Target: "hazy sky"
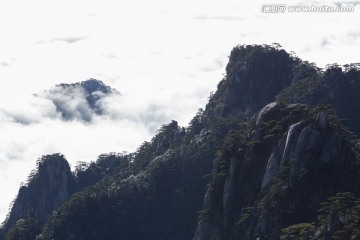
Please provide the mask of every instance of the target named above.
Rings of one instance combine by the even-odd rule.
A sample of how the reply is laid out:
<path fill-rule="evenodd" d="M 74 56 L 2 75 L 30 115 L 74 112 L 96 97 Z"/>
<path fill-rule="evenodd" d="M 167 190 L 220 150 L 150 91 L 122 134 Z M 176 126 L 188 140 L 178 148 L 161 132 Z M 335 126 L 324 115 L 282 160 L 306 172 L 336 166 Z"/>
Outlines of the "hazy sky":
<path fill-rule="evenodd" d="M 204 107 L 210 92 L 215 91 L 217 83 L 222 79 L 230 50 L 238 44 L 270 44 L 278 41 L 287 51 L 294 51 L 299 57 L 322 66 L 336 62 L 342 64 L 359 61 L 360 39 L 360 1 L 349 1 L 347 5 L 356 6 L 353 13 L 289 13 L 261 13 L 263 1 L 207 0 L 183 0 L 179 1 L 159 0 L 146 1 L 142 0 L 71 0 L 31 0 L 2 0 L 0 4 L 0 156 L 0 220 L 4 219 L 8 206 L 17 193 L 19 185 L 35 166 L 35 160 L 45 154 L 62 152 L 73 165 L 78 161 L 94 161 L 99 154 L 110 152 L 133 151 L 145 140 L 150 140 L 157 128 L 173 119 L 185 127 L 199 107 Z M 70 83 L 82 81 L 90 78 L 99 79 L 122 93 L 121 97 L 111 97 L 104 103 L 111 114 L 100 117 L 95 116 L 92 122 L 85 123 L 79 120 L 63 121 L 57 113 L 52 103 L 45 98 L 33 97 L 34 93 L 41 93 L 59 83 Z M 306 2 L 286 1 L 287 5 L 337 5 L 341 3 L 318 1 Z M 282 2 L 266 0 L 266 4 Z"/>

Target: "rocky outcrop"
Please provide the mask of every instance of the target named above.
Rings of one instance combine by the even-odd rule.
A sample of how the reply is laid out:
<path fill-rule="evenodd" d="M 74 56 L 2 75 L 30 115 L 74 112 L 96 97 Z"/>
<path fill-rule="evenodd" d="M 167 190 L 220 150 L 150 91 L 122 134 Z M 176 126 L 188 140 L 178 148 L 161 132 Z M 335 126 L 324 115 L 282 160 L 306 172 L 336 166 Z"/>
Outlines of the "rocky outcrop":
<path fill-rule="evenodd" d="M 277 173 L 281 164 L 289 163 L 290 169 L 289 179 L 294 179 L 299 173 L 301 169 L 306 168 L 309 164 L 313 164 L 316 162 L 320 162 L 330 164 L 339 164 L 339 159 L 343 156 L 348 154 L 349 148 L 343 148 L 343 141 L 344 141 L 338 133 L 330 131 L 328 127 L 328 120 L 326 112 L 320 112 L 316 120 L 314 125 L 304 126 L 304 122 L 299 122 L 292 125 L 284 137 L 283 136 L 274 150 L 268 161 L 265 174 L 262 183 L 262 188 L 271 182 L 271 181 Z"/>
<path fill-rule="evenodd" d="M 277 119 L 276 114 L 278 114 L 280 108 L 278 104 L 275 102 L 271 102 L 273 103 L 270 103 L 260 110 L 256 119 L 255 139 L 256 141 L 260 140 L 262 136 L 261 133 L 262 132 L 260 128 L 265 121 L 269 121 L 271 119 Z"/>
<path fill-rule="evenodd" d="M 129 175 L 128 167 L 129 163 L 128 155 L 120 154 L 111 153 L 113 154 L 103 154 L 99 156 L 96 162 L 92 162 L 87 164 L 82 162 L 75 166 L 75 171 L 71 172 L 69 164 L 62 154 L 57 154 L 47 155 L 38 160 L 36 169 L 28 176 L 27 184 L 20 188 L 17 196 L 14 201 L 10 212 L 1 229 L 0 236 L 0 240 L 3 236 L 17 221 L 22 219 L 33 218 L 39 221 L 41 227 L 45 222 L 50 214 L 51 216 L 57 209 L 61 205 L 69 199 L 71 195 L 87 187 L 95 184 L 107 175 L 111 174 L 117 169 L 119 175 Z"/>
<path fill-rule="evenodd" d="M 213 108 L 213 112 L 217 115 L 225 115 L 242 112 L 248 117 L 257 112 L 267 104 L 274 101 L 276 94 L 293 83 L 295 67 L 299 64 L 298 60 L 291 57 L 286 51 L 277 49 L 270 47 L 265 47 L 253 45 L 239 46 L 233 49 L 230 56 L 229 62 L 226 68 L 227 77 L 219 83 L 217 92 L 211 97 L 208 107 Z"/>
<path fill-rule="evenodd" d="M 332 123 L 327 112 L 322 111 L 309 122 L 309 109 L 294 115 L 297 109 L 306 109 L 309 103 L 311 108 L 320 103 L 332 104 L 339 116 L 347 120 L 343 123 L 359 134 L 359 123 L 357 114 L 359 107 L 358 96 L 360 71 L 355 69 L 343 71 L 337 68 L 330 68 L 323 75 L 314 66 L 290 58 L 280 51 L 258 51 L 247 46 L 233 49 L 227 69 L 227 77 L 219 84 L 218 91 L 211 100 L 216 100 L 215 113 L 233 113 L 240 110 L 247 118 L 254 112 L 259 111 L 247 145 L 243 149 L 245 156 L 241 157 L 236 153 L 219 156 L 214 166 L 211 180 L 204 199 L 204 206 L 195 236 L 195 240 L 220 239 L 278 239 L 282 227 L 297 223 L 313 221 L 321 202 L 340 191 L 358 192 L 354 186 L 357 178 L 356 169 L 356 158 L 352 150 L 353 146 L 345 136 L 340 123 Z M 276 95 L 282 91 L 278 96 L 286 95 L 290 101 L 280 97 L 274 103 L 272 96 Z M 238 164 L 236 169 L 229 170 L 234 163 Z M 274 62 L 267 60 L 270 55 Z M 251 55 L 246 51 L 251 49 Z M 221 165 L 218 161 L 227 163 Z"/>
<path fill-rule="evenodd" d="M 292 209 L 295 220 L 310 218 L 319 206 L 320 202 L 340 189 L 349 190 L 348 176 L 353 179 L 356 175 L 353 171 L 356 167 L 354 154 L 350 150 L 350 146 L 340 130 L 330 125 L 327 113 L 321 111 L 313 121 L 305 120 L 302 116 L 308 114 L 308 110 L 304 110 L 302 105 L 293 105 L 282 108 L 270 103 L 259 112 L 252 138 L 255 145 L 249 149 L 249 144 L 230 155 L 226 153 L 218 157 L 212 173 L 212 179 L 205 195 L 204 206 L 197 230 L 194 237 L 195 240 L 240 239 L 278 239 L 281 228 L 290 224 L 292 220 L 288 220 L 284 222 L 271 220 L 275 218 L 283 219 L 287 215 L 280 212 L 284 209 Z M 323 179 L 312 180 L 314 185 L 323 186 L 324 190 L 320 192 L 302 181 L 310 181 L 313 177 L 309 172 L 317 172 L 318 177 L 324 175 Z M 265 135 L 273 128 L 278 128 L 282 126 L 288 126 L 285 132 L 264 139 Z M 301 113 L 296 118 L 292 119 L 291 113 L 297 107 Z M 301 194 L 302 191 L 309 194 L 305 201 L 295 195 Z M 292 207 L 307 202 L 303 211 Z M 330 170 L 331 174 L 324 173 L 327 169 L 338 169 L 338 172 Z M 339 178 L 338 182 L 332 182 L 334 178 Z"/>
<path fill-rule="evenodd" d="M 62 154 L 55 154 L 42 157 L 38 162 L 37 172 L 31 176 L 27 185 L 21 187 L 12 207 L 11 211 L 4 227 L 6 229 L 20 219 L 28 217 L 34 217 L 39 220 L 43 225 L 48 215 L 52 213 L 56 208 L 69 199 L 72 190 L 71 189 L 74 184 L 74 179 L 68 163 Z"/>
<path fill-rule="evenodd" d="M 229 172 L 224 176 L 221 170 L 222 168 L 218 158 L 212 174 L 212 180 L 207 189 L 204 200 L 204 207 L 199 217 L 199 224 L 194 237 L 194 240 L 206 239 L 210 240 L 227 239 L 232 235 L 231 227 L 226 229 L 234 223 L 234 214 L 237 215 L 234 206 L 237 196 L 238 184 L 240 171 L 239 167 L 242 159 L 244 157 L 243 153 L 239 153 L 243 155 L 238 158 L 233 157 L 229 161 Z"/>
<path fill-rule="evenodd" d="M 274 96 L 284 88 L 291 85 L 293 77 L 292 69 L 293 61 L 289 55 L 284 50 L 280 50 L 252 47 L 249 46 L 244 48 L 236 48 L 232 51 L 229 62 L 227 66 L 228 93 L 226 95 L 226 99 L 227 105 L 238 108 L 245 112 L 248 111 L 255 112 L 262 108 L 266 104 L 274 100 Z"/>
<path fill-rule="evenodd" d="M 285 144 L 285 138 L 282 138 L 279 142 L 277 146 L 272 153 L 269 159 L 267 164 L 266 169 L 262 182 L 262 187 L 263 187 L 270 183 L 273 178 L 277 173 L 283 161 L 283 155 Z"/>

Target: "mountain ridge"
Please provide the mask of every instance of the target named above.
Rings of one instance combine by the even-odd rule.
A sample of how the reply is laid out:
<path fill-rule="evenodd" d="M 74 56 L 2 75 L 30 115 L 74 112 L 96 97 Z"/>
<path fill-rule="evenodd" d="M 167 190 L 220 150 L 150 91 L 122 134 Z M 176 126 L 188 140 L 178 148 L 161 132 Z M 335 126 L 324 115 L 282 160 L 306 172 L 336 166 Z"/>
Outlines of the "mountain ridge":
<path fill-rule="evenodd" d="M 73 194 L 46 221 L 39 239 L 138 239 L 194 239 L 198 240 L 233 239 L 294 239 L 304 237 L 301 229 L 308 228 L 311 233 L 306 239 L 327 239 L 345 231 L 349 239 L 358 236 L 356 232 L 357 226 L 342 221 L 337 211 L 324 210 L 333 220 L 327 232 L 323 227 L 327 220 L 322 220 L 316 226 L 312 222 L 317 220 L 317 212 L 321 207 L 320 203 L 328 201 L 329 206 L 335 206 L 331 198 L 356 199 L 360 194 L 356 187 L 359 182 L 358 167 L 360 155 L 358 138 L 360 121 L 356 114 L 360 97 L 355 95 L 360 83 L 360 71 L 353 65 L 344 71 L 337 66 L 331 67 L 324 71 L 311 64 L 300 59 L 275 46 L 263 45 L 239 45 L 232 50 L 226 70 L 226 77 L 219 83 L 217 91 L 211 95 L 205 110 L 200 109 L 187 128 L 179 127 L 176 121 L 164 125 L 149 142 L 144 142 L 135 153 L 119 156 L 116 164 L 108 159 L 94 163 L 96 167 L 80 169 L 77 174 L 83 177 Z M 14 237 L 25 224 L 21 222 L 13 225 L 6 239 L 21 239 Z M 356 133 L 352 134 L 339 118 L 350 119 L 344 123 Z M 312 196 L 310 203 L 298 193 Z M 295 232 L 296 236 L 292 238 L 285 234 Z M 352 99 L 351 104 L 345 101 Z M 343 96 L 349 90 L 349 95 Z"/>

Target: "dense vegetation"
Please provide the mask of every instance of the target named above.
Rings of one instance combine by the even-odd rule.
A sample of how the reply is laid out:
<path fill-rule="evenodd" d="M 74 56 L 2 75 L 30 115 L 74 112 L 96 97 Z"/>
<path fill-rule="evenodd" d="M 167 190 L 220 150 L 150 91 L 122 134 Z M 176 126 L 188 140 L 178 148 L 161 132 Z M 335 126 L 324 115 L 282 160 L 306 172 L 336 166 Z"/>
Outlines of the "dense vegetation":
<path fill-rule="evenodd" d="M 17 222 L 15 226 L 12 227 L 8 232 L 6 236 L 6 240 L 23 240 L 36 239 L 37 237 L 41 232 L 41 230 L 39 222 L 36 218 L 32 217 L 22 219 Z"/>

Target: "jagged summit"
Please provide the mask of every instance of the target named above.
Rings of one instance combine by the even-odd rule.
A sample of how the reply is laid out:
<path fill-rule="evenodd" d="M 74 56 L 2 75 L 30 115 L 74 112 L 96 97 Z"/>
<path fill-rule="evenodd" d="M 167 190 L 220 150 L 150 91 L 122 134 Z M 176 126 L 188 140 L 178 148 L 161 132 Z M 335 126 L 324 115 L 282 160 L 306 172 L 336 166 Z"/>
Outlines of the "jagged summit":
<path fill-rule="evenodd" d="M 27 184 L 20 188 L 18 195 L 13 204 L 12 209 L 6 221 L 5 228 L 6 229 L 20 219 L 30 216 L 35 216 L 40 222 L 42 226 L 45 223 L 46 217 L 55 209 L 63 203 L 69 198 L 71 185 L 73 184 L 73 179 L 68 162 L 67 161 L 62 154 L 53 154 L 51 155 L 43 156 L 37 163 L 37 167 L 28 178 Z"/>
<path fill-rule="evenodd" d="M 114 89 L 109 86 L 105 85 L 101 80 L 93 79 L 95 78 L 90 78 L 90 79 L 81 82 L 66 84 L 67 83 L 63 83 L 56 86 L 60 86 L 66 89 L 67 88 L 72 89 L 70 88 L 75 88 L 79 87 L 84 89 L 84 90 L 87 94 L 91 95 L 96 92 L 100 92 L 104 94 L 113 93 L 111 92 L 116 92 L 118 91 Z"/>
<path fill-rule="evenodd" d="M 258 111 L 266 104 L 274 101 L 276 94 L 293 83 L 297 74 L 296 69 L 302 64 L 301 60 L 293 57 L 284 50 L 266 45 L 262 46 L 258 45 L 240 45 L 232 49 L 226 69 L 226 77 L 219 83 L 217 92 L 213 96 L 208 105 L 218 114 L 228 114 L 232 112 L 240 111 L 249 115 L 253 114 Z"/>

